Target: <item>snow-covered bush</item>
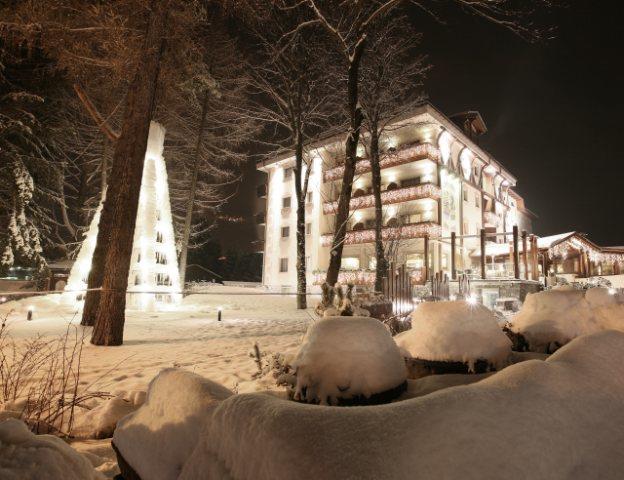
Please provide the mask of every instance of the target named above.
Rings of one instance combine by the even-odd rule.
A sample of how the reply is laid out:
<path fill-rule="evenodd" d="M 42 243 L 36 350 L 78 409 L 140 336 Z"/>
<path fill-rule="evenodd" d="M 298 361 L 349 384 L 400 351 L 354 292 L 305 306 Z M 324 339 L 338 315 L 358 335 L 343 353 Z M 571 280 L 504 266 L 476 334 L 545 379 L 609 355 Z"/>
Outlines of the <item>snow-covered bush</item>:
<path fill-rule="evenodd" d="M 474 384 L 443 389 L 431 394 L 387 405 L 359 408 L 312 407 L 265 394 L 247 394 L 232 396 L 216 407 L 196 447 L 181 470 L 179 480 L 203 478 L 235 478 L 241 480 L 275 480 L 300 478 L 359 479 L 468 478 L 550 479 L 620 478 L 624 467 L 624 457 L 621 453 L 624 402 L 624 333 L 609 331 L 578 338 L 544 361 L 532 360 L 512 365 Z M 160 447 L 164 453 L 169 446 L 163 442 Z"/>
<path fill-rule="evenodd" d="M 366 398 L 399 388 L 406 382 L 406 369 L 404 361 L 390 334 L 381 322 L 375 319 L 364 317 L 334 317 L 323 319 L 313 324 L 307 332 L 299 351 L 292 364 L 296 380 L 294 398 L 305 402 L 327 404 L 336 404 L 340 401 L 361 397 Z"/>
<path fill-rule="evenodd" d="M 97 472 L 87 458 L 73 449 L 60 438 L 50 435 L 34 435 L 22 421 L 14 419 L 0 421 L 0 479 L 6 480 L 89 480 L 104 479 L 104 476 Z"/>
<path fill-rule="evenodd" d="M 578 336 L 608 329 L 624 330 L 624 299 L 622 295 L 614 294 L 607 288 L 591 288 L 587 290 L 567 290 L 555 289 L 528 295 L 520 312 L 511 319 L 511 331 L 521 334 L 529 344 L 529 349 L 533 351 L 552 351 Z"/>
<path fill-rule="evenodd" d="M 395 341 L 407 357 L 423 360 L 466 363 L 470 371 L 474 371 L 474 364 L 481 359 L 497 369 L 505 365 L 511 352 L 511 342 L 499 327 L 495 314 L 484 306 L 461 301 L 427 302 L 419 304 L 412 314 L 412 329 L 395 336 Z"/>
<path fill-rule="evenodd" d="M 165 369 L 150 382 L 146 402 L 137 410 L 119 421 L 113 437 L 113 443 L 122 454 L 125 460 L 141 478 L 155 480 L 176 479 L 184 463 L 199 440 L 201 431 L 217 405 L 232 394 L 230 390 L 198 375 L 184 370 L 174 369 Z"/>

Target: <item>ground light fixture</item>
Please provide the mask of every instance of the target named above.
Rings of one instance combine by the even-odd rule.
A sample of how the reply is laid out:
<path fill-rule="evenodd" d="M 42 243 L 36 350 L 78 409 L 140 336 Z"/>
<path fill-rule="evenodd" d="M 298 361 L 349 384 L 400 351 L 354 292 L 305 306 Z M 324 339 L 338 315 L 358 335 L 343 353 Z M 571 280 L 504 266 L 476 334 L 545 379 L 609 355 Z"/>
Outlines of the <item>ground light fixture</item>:
<path fill-rule="evenodd" d="M 223 309 L 220 305 L 217 309 L 217 314 L 218 312 L 217 319 L 219 321 L 223 320 L 222 319 L 222 311 Z"/>
<path fill-rule="evenodd" d="M 27 320 L 30 321 L 33 319 L 33 314 L 35 307 L 31 305 L 27 307 Z"/>

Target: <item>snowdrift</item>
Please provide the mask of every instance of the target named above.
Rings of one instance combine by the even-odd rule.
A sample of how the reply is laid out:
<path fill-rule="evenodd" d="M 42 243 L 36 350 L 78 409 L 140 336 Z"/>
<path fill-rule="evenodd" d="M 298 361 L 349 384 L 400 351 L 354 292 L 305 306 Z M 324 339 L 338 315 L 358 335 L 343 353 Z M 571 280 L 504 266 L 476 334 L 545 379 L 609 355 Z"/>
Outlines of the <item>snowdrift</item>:
<path fill-rule="evenodd" d="M 104 479 L 103 475 L 95 471 L 90 461 L 84 456 L 73 449 L 60 438 L 49 435 L 33 435 L 22 421 L 15 419 L 8 419 L 0 422 L 0 479 L 5 480 L 40 480 L 44 478 L 48 480 L 94 480 Z"/>
<path fill-rule="evenodd" d="M 128 461 L 147 479 L 191 480 L 200 478 L 275 479 L 311 478 L 338 479 L 488 478 L 547 479 L 621 478 L 624 462 L 621 450 L 624 438 L 624 332 L 606 331 L 576 339 L 544 361 L 532 360 L 513 365 L 474 384 L 449 388 L 417 398 L 379 406 L 344 408 L 303 404 L 260 393 L 235 395 L 214 403 L 213 408 L 202 417 L 204 428 L 199 435 L 188 435 L 188 428 L 171 429 L 165 437 L 155 423 L 172 426 L 187 423 L 169 411 L 189 408 L 186 404 L 196 402 L 196 396 L 176 398 L 177 382 L 167 382 L 167 376 L 151 385 L 150 397 L 170 398 L 159 418 L 151 418 L 160 412 L 146 404 L 141 409 L 149 411 L 143 416 L 135 414 L 134 426 L 143 432 L 143 437 L 131 436 L 128 428 L 118 428 L 114 438 Z M 210 385 L 204 380 L 188 377 L 189 385 Z M 171 449 L 188 451 L 190 455 L 171 455 Z"/>
<path fill-rule="evenodd" d="M 125 459 L 139 476 L 146 480 L 176 479 L 188 457 L 199 440 L 202 427 L 218 403 L 233 394 L 230 390 L 209 380 L 187 371 L 175 369 L 166 369 L 153 379 L 149 386 L 147 399 L 141 408 L 119 421 L 113 437 L 113 444 L 122 452 Z"/>
<path fill-rule="evenodd" d="M 313 403 L 336 404 L 339 399 L 349 399 L 360 396 L 367 398 L 401 386 L 406 382 L 407 370 L 403 359 L 389 332 L 379 320 L 365 317 L 328 317 L 317 322 L 310 327 L 292 364 L 296 374 L 295 399 Z"/>
<path fill-rule="evenodd" d="M 579 336 L 609 329 L 624 331 L 624 297 L 620 295 L 612 295 L 607 288 L 594 288 L 587 290 L 552 290 L 532 294 L 528 294 L 522 308 L 518 314 L 512 318 L 511 325 L 512 331 L 522 334 L 528 343 L 532 351 L 546 351 L 551 343 L 562 345 Z"/>
<path fill-rule="evenodd" d="M 498 369 L 506 364 L 511 352 L 511 342 L 498 325 L 496 316 L 487 308 L 478 304 L 473 305 L 461 300 L 444 302 L 426 302 L 419 305 L 412 314 L 412 328 L 396 336 L 395 341 L 408 357 L 424 360 L 458 362 L 467 363 L 470 371 L 474 371 L 474 365 L 477 360 L 486 360 Z"/>

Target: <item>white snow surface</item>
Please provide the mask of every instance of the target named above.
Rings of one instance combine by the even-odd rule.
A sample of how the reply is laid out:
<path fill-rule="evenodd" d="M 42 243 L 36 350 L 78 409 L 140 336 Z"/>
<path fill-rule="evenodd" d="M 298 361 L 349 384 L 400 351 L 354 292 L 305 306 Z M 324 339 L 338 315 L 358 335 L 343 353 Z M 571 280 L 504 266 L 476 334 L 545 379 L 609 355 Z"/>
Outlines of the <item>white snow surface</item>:
<path fill-rule="evenodd" d="M 507 364 L 511 351 L 511 342 L 501 329 L 493 312 L 480 304 L 473 305 L 463 300 L 439 302 L 426 302 L 419 304 L 412 314 L 412 328 L 397 335 L 394 339 L 406 356 L 430 361 L 457 361 L 466 362 L 472 372 L 476 360 L 485 359 L 499 369 Z"/>
<path fill-rule="evenodd" d="M 124 418 L 119 422 L 112 441 L 123 454 L 124 458 L 143 479 L 160 480 L 177 478 L 183 465 L 199 440 L 202 428 L 206 420 L 217 405 L 234 393 L 220 385 L 188 371 L 176 369 L 168 369 L 162 371 L 150 384 L 146 402 L 140 409 Z M 158 452 L 157 456 L 147 458 L 144 452 Z"/>
<path fill-rule="evenodd" d="M 179 479 L 217 478 L 268 480 L 303 478 L 344 479 L 414 478 L 481 479 L 583 479 L 590 478 L 619 479 L 624 468 L 624 457 L 621 453 L 624 434 L 624 332 L 606 331 L 576 339 L 545 360 L 531 360 L 512 365 L 474 384 L 448 388 L 417 398 L 379 406 L 359 407 L 329 407 L 296 403 L 262 393 L 235 395 L 218 404 L 208 420 L 199 443 L 183 467 Z M 142 452 L 152 460 L 162 452 Z"/>
<path fill-rule="evenodd" d="M 339 398 L 350 398 L 361 395 L 367 397 L 399 386 L 407 379 L 407 370 L 403 359 L 389 332 L 379 320 L 366 317 L 327 317 L 316 322 L 310 327 L 292 364 L 296 374 L 295 398 L 314 403 L 335 404 Z"/>
<path fill-rule="evenodd" d="M 61 439 L 50 435 L 36 435 L 29 431 L 27 427 L 22 421 L 15 419 L 8 419 L 0 422 L 0 479 L 8 480 L 95 480 L 104 478 L 102 474 L 96 471 L 87 457 L 77 452 Z"/>
<path fill-rule="evenodd" d="M 556 342 L 562 345 L 579 336 L 609 329 L 624 331 L 624 296 L 610 293 L 609 289 L 596 287 L 586 290 L 568 290 L 564 289 L 552 290 L 532 294 L 528 294 L 521 309 L 511 320 L 511 330 L 522 334 L 529 343 L 531 350 L 544 351 L 551 342 Z"/>

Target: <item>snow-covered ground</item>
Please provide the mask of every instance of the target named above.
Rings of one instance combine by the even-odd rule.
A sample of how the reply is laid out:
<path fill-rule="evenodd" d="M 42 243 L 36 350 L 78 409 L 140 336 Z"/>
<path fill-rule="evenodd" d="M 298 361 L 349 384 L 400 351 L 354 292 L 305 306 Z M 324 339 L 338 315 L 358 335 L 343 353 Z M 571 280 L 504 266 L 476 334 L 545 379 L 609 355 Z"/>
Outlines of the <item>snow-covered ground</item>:
<path fill-rule="evenodd" d="M 87 387 L 92 391 L 106 391 L 119 396 L 111 400 L 94 400 L 94 411 L 79 412 L 76 419 L 75 434 L 84 437 L 89 437 L 110 426 L 110 422 L 137 408 L 142 401 L 149 383 L 161 370 L 172 367 L 181 367 L 210 379 L 234 391 L 251 392 L 278 388 L 272 377 L 253 378 L 258 368 L 251 355 L 256 342 L 262 355 L 293 350 L 300 344 L 309 324 L 316 320 L 312 307 L 306 311 L 296 310 L 294 296 L 266 295 L 263 289 L 214 285 L 204 294 L 194 294 L 185 298 L 175 310 L 159 312 L 127 311 L 123 347 L 96 347 L 89 343 L 90 328 L 79 327 L 80 315 L 74 306 L 59 295 L 33 297 L 0 305 L 0 320 L 6 316 L 11 336 L 19 341 L 40 335 L 51 339 L 64 334 L 70 324 L 76 326 L 80 336 L 84 330 L 85 340 L 82 354 L 80 384 L 82 389 Z M 100 470 L 110 477 L 117 473 L 109 439 L 83 441 L 73 444 L 77 449 L 88 454 L 95 465 L 100 465 Z M 27 310 L 33 307 L 33 320 L 27 321 Z M 222 308 L 222 321 L 217 321 L 217 310 Z M 319 299 L 312 297 L 309 302 L 313 308 Z"/>

